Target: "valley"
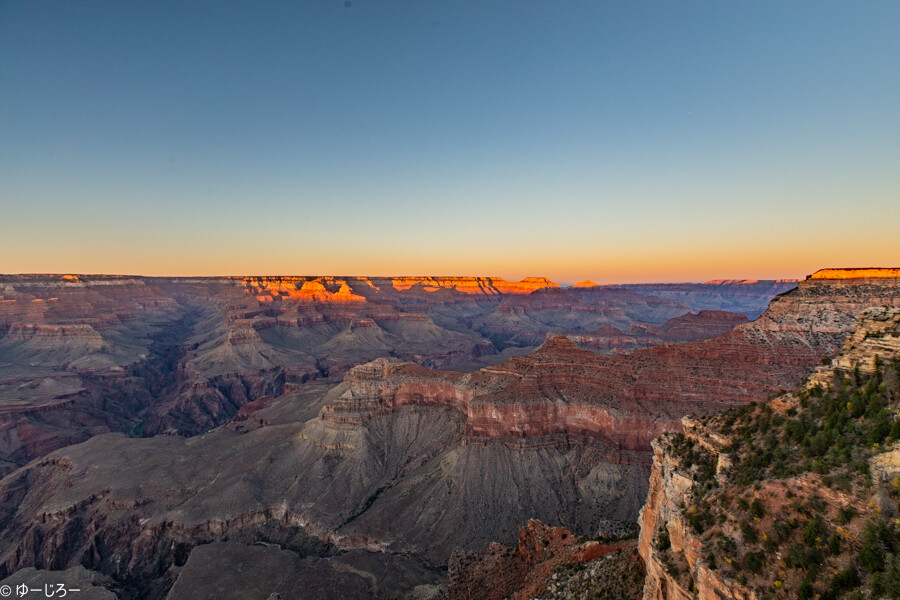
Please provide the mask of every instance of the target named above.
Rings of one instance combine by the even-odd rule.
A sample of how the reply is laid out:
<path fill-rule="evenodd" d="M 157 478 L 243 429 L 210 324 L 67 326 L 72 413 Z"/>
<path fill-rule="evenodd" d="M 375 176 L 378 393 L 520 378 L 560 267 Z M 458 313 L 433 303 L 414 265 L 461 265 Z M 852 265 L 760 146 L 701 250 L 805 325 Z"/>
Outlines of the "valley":
<path fill-rule="evenodd" d="M 837 355 L 864 308 L 900 303 L 900 281 L 859 272 L 857 277 L 811 277 L 797 284 L 769 282 L 756 302 L 769 304 L 757 319 L 708 306 L 712 285 L 724 304 L 752 312 L 742 282 L 670 286 L 673 298 L 650 297 L 616 286 L 557 288 L 535 279 L 513 284 L 472 278 L 452 287 L 438 278 L 402 282 L 356 278 L 267 278 L 142 281 L 156 299 L 132 309 L 149 311 L 136 340 L 120 349 L 113 344 L 125 325 L 96 326 L 101 342 L 80 330 L 70 331 L 51 353 L 53 368 L 31 366 L 11 315 L 1 355 L 22 383 L 79 376 L 83 394 L 64 406 L 55 395 L 20 392 L 8 411 L 8 440 L 37 429 L 51 442 L 8 458 L 9 474 L 0 484 L 0 578 L 31 566 L 50 573 L 82 565 L 123 598 L 184 598 L 193 589 L 216 590 L 209 571 L 225 565 L 283 564 L 294 574 L 277 592 L 263 566 L 243 578 L 242 589 L 291 597 L 432 598 L 445 592 L 447 564 L 457 552 L 480 553 L 490 544 L 511 545 L 530 518 L 590 538 L 618 523 L 634 522 L 645 503 L 654 463 L 653 439 L 681 429 L 684 415 L 705 415 L 763 400 L 798 385 L 816 365 Z M 131 418 L 91 425 L 91 396 L 103 394 L 83 382 L 100 375 L 144 389 L 144 395 L 128 395 L 138 410 L 116 409 Z M 86 441 L 70 446 L 47 415 L 63 416 Z M 71 327 L 74 315 L 41 314 L 56 327 Z M 606 348 L 595 341 L 614 328 L 621 341 Z M 56 280 L 48 293 L 64 298 L 65 284 Z M 318 595 L 291 596 L 292 585 Z M 795 288 L 772 297 L 778 286 Z"/>

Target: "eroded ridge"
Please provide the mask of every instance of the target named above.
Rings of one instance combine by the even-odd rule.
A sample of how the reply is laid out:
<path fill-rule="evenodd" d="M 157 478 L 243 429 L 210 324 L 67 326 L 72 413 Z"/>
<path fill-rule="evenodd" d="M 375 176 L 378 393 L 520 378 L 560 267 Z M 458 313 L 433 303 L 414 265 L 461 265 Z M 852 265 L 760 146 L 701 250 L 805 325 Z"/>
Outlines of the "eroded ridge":
<path fill-rule="evenodd" d="M 900 583 L 900 574 L 890 566 L 900 559 L 900 532 L 897 528 L 900 464 L 900 308 L 874 307 L 861 312 L 858 330 L 848 338 L 840 354 L 829 366 L 818 369 L 802 386 L 771 400 L 707 417 L 683 419 L 684 433 L 664 436 L 654 442 L 654 458 L 647 501 L 641 512 L 639 550 L 647 565 L 644 600 L 668 598 L 732 599 L 880 597 Z"/>

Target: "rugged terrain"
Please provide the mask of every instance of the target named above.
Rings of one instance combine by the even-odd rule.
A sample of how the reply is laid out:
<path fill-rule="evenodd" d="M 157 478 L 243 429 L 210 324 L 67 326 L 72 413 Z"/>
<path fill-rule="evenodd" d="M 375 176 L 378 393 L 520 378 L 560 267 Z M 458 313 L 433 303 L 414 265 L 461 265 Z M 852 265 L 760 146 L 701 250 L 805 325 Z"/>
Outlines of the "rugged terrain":
<path fill-rule="evenodd" d="M 560 527 L 552 528 L 538 521 L 530 521 L 519 530 L 518 544 L 513 548 L 493 543 L 480 555 L 457 550 L 449 559 L 448 588 L 441 600 L 511 600 L 589 598 L 599 600 L 636 600 L 640 597 L 644 576 L 643 566 L 636 552 L 635 540 L 583 539 Z"/>
<path fill-rule="evenodd" d="M 335 381 L 352 366 L 386 355 L 432 367 L 479 368 L 534 349 L 551 332 L 589 334 L 584 346 L 609 352 L 704 337 L 727 331 L 743 317 L 729 313 L 689 315 L 691 293 L 680 300 L 664 300 L 619 289 L 562 289 L 542 277 L 510 282 L 495 278 L 390 278 L 268 277 L 183 279 L 68 275 L 0 276 L 0 475 L 52 450 L 111 430 L 149 436 L 158 433 L 196 434 L 228 421 L 246 404 L 295 391 L 311 380 Z M 762 305 L 785 284 L 750 294 Z M 747 294 L 739 284 L 721 291 L 723 299 Z M 525 301 L 534 292 L 546 292 L 544 300 Z M 705 286 L 698 285 L 693 294 L 706 296 Z"/>
<path fill-rule="evenodd" d="M 700 289 L 691 284 L 667 284 L 663 283 L 645 284 L 630 284 L 621 287 L 645 295 L 651 295 L 664 299 L 674 300 L 688 304 L 693 312 L 705 310 L 723 310 L 744 314 L 750 319 L 754 319 L 764 312 L 767 306 L 758 302 L 759 297 L 765 295 L 776 296 L 797 283 L 792 280 L 714 280 L 706 282 Z M 869 273 L 873 277 L 896 276 L 889 273 Z M 847 269 L 831 269 L 836 273 L 845 273 Z"/>
<path fill-rule="evenodd" d="M 862 312 L 857 330 L 847 340 L 840 356 L 814 373 L 802 386 L 771 400 L 704 418 L 684 418 L 684 434 L 669 434 L 654 442 L 654 459 L 647 501 L 641 513 L 640 553 L 647 565 L 644 600 L 681 598 L 718 599 L 899 597 L 900 591 L 900 531 L 897 527 L 900 467 L 900 308 L 872 307 Z"/>
<path fill-rule="evenodd" d="M 712 339 L 638 349 L 628 354 L 602 355 L 579 348 L 566 336 L 553 336 L 534 353 L 469 372 L 438 370 L 403 360 L 390 353 L 350 370 L 339 384 L 322 374 L 305 379 L 285 372 L 281 389 L 246 399 L 221 415 L 226 423 L 195 437 L 159 436 L 140 440 L 113 432 L 52 452 L 0 480 L 0 576 L 26 567 L 57 571 L 78 564 L 113 579 L 111 586 L 123 597 L 185 597 L 187 590 L 219 585 L 208 577 L 213 565 L 264 563 L 259 544 L 274 560 L 309 566 L 298 568 L 310 588 L 331 580 L 331 572 L 354 573 L 360 594 L 423 598 L 437 591 L 445 576 L 441 570 L 455 550 L 478 551 L 491 542 L 511 544 L 528 518 L 565 527 L 575 535 L 595 535 L 604 520 L 633 520 L 645 498 L 652 454 L 649 441 L 663 432 L 678 430 L 685 413 L 710 413 L 793 388 L 822 357 L 833 356 L 853 328 L 857 312 L 868 306 L 897 303 L 900 283 L 894 278 L 810 279 L 773 301 L 763 317 Z M 244 284 L 241 300 L 231 299 L 216 310 L 234 313 L 253 305 L 250 326 L 314 307 L 318 299 L 292 301 L 274 292 L 268 282 Z M 306 292 L 341 297 L 321 312 L 374 303 L 359 285 L 321 280 Z M 464 295 L 430 283 L 424 294 L 448 294 L 452 300 L 428 309 L 456 313 L 486 292 Z M 225 320 L 199 314 L 193 336 L 205 331 L 235 332 L 249 328 L 241 319 Z M 263 597 L 276 589 L 260 569 L 247 574 L 242 588 Z M 218 349 L 188 338 L 181 366 L 201 361 Z M 555 290 L 532 292 L 522 304 L 540 315 Z M 184 306 L 192 294 L 210 297 L 204 287 L 232 284 L 203 281 L 177 298 Z M 170 423 L 196 405 L 182 399 L 182 411 L 163 410 Z M 488 314 L 514 301 L 492 293 Z M 400 304 L 417 284 L 392 294 Z M 654 327 L 660 327 L 672 317 L 661 313 Z"/>
<path fill-rule="evenodd" d="M 138 424 L 139 415 L 172 376 L 169 370 L 183 340 L 180 331 L 196 318 L 194 312 L 180 305 L 170 294 L 142 279 L 98 276 L 84 282 L 79 276 L 0 276 L 0 474 L 52 450 L 112 430 L 126 431 Z"/>

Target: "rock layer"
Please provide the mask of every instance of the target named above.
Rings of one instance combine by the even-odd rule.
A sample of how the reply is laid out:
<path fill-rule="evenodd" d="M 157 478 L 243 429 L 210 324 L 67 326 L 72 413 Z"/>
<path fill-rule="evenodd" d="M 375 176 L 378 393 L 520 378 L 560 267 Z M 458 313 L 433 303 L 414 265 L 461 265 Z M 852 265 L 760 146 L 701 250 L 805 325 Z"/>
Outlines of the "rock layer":
<path fill-rule="evenodd" d="M 517 546 L 513 548 L 491 543 L 481 556 L 457 550 L 449 561 L 447 600 L 527 600 L 538 597 L 558 597 L 553 593 L 568 584 L 572 573 L 585 569 L 596 570 L 591 580 L 580 586 L 578 597 L 603 598 L 617 598 L 621 600 L 636 600 L 640 594 L 640 583 L 643 575 L 639 560 L 634 554 L 635 541 L 617 541 L 613 542 L 582 539 L 562 527 L 551 528 L 536 520 L 531 520 L 519 530 Z"/>
<path fill-rule="evenodd" d="M 863 421 L 865 410 L 850 411 L 856 398 L 841 381 L 862 372 L 875 375 L 875 364 L 900 359 L 900 308 L 871 306 L 860 313 L 858 328 L 847 339 L 838 357 L 812 374 L 801 387 L 741 415 L 732 412 L 700 419 L 684 417 L 684 438 L 664 436 L 653 442 L 654 454 L 647 499 L 639 517 L 640 531 L 638 550 L 647 567 L 643 599 L 756 600 L 769 597 L 792 598 L 806 585 L 806 598 L 827 590 L 831 597 L 849 597 L 845 593 L 862 585 L 872 591 L 873 581 L 867 582 L 857 560 L 857 549 L 863 542 L 863 524 L 868 520 L 897 517 L 896 492 L 890 482 L 900 475 L 900 450 L 895 444 L 885 453 L 877 442 L 865 471 L 871 471 L 871 482 L 862 486 L 862 475 L 856 476 L 853 452 L 866 452 L 866 447 L 852 449 L 843 463 L 802 464 L 803 459 L 820 455 L 808 446 L 794 447 L 803 431 L 816 433 L 822 426 L 810 419 L 808 407 L 822 401 L 823 390 L 836 386 L 847 397 L 836 404 L 857 431 L 872 425 Z M 753 463 L 747 444 L 761 449 L 767 431 L 774 442 L 791 446 L 778 469 L 754 481 L 745 469 L 736 473 L 736 463 L 744 462 L 751 468 L 775 469 L 771 458 Z M 891 372 L 893 392 L 886 382 L 869 388 L 884 394 L 890 411 L 896 413 L 897 368 Z M 770 430 L 792 420 L 800 434 Z M 842 414 L 822 413 L 820 420 L 839 423 Z M 714 486 L 705 482 L 712 474 L 717 482 Z"/>
<path fill-rule="evenodd" d="M 644 296 L 622 290 L 561 290 L 546 278 L 527 278 L 520 282 L 474 277 L 407 277 L 403 278 L 315 277 L 150 278 L 70 275 L 0 276 L 0 474 L 57 448 L 109 430 L 145 435 L 164 433 L 195 435 L 230 420 L 247 402 L 297 391 L 312 380 L 336 381 L 352 366 L 387 355 L 431 367 L 475 369 L 533 350 L 551 333 L 586 334 L 614 324 L 628 333 L 592 339 L 582 345 L 601 352 L 631 350 L 675 338 L 646 333 L 669 318 L 688 312 L 683 303 Z M 682 338 L 718 332 L 697 321 L 682 331 Z"/>
<path fill-rule="evenodd" d="M 377 554 L 393 566 L 411 557 L 432 567 L 445 564 L 456 547 L 475 552 L 491 542 L 513 543 L 516 529 L 532 517 L 579 534 L 594 533 L 602 521 L 633 519 L 646 496 L 652 437 L 680 426 L 681 415 L 746 403 L 798 382 L 810 365 L 836 351 L 860 307 L 889 303 L 899 292 L 893 280 L 811 280 L 775 299 L 766 315 L 714 339 L 642 349 L 628 355 L 604 356 L 578 348 L 564 336 L 553 336 L 536 352 L 468 373 L 437 370 L 384 356 L 401 352 L 404 327 L 417 327 L 409 342 L 435 327 L 475 321 L 470 310 L 490 314 L 508 302 L 523 318 L 556 308 L 565 297 L 550 289 L 511 299 L 420 288 L 410 296 L 391 285 L 390 300 L 380 295 L 379 280 L 343 280 L 364 301 L 328 303 L 313 299 L 259 301 L 260 288 L 228 280 L 178 282 L 177 303 L 197 308 L 196 321 L 181 344 L 176 377 L 158 383 L 165 399 L 158 414 L 160 427 L 209 418 L 209 427 L 265 396 L 273 397 L 224 426 L 194 437 L 159 436 L 140 440 L 112 432 L 53 452 L 0 480 L 0 577 L 29 566 L 55 570 L 79 564 L 115 579 L 116 590 L 129 597 L 164 598 L 200 545 L 229 542 L 274 544 L 310 562 L 362 551 Z M 303 391 L 360 359 L 359 346 L 371 348 L 397 343 L 349 372 L 344 381 L 323 395 Z M 661 325 L 677 303 L 638 296 Z M 599 296 L 586 287 L 577 304 L 596 316 Z M 326 363 L 308 349 L 324 347 L 334 362 Z M 624 308 L 606 304 L 606 315 L 628 315 Z M 341 283 L 322 281 L 327 293 L 340 293 Z M 626 290 L 607 300 L 637 295 Z M 449 329 L 471 341 L 475 336 Z M 311 363 L 318 375 L 302 369 Z"/>

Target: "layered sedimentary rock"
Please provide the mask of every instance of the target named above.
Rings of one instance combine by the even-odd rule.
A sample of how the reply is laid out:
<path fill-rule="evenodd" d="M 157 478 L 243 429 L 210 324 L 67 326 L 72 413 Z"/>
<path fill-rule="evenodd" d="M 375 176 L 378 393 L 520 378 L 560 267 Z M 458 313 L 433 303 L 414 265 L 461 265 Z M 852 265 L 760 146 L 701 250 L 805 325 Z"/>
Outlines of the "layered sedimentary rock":
<path fill-rule="evenodd" d="M 839 356 L 812 374 L 803 385 L 766 403 L 707 417 L 684 419 L 684 435 L 667 435 L 656 440 L 648 496 L 640 516 L 639 551 L 647 567 L 643 599 L 754 600 L 764 598 L 826 597 L 880 597 L 885 592 L 885 567 L 899 538 L 895 526 L 884 525 L 877 538 L 872 538 L 873 524 L 898 518 L 896 485 L 900 471 L 900 421 L 896 421 L 900 368 L 900 308 L 871 307 L 860 312 L 858 329 L 848 337 Z"/>
<path fill-rule="evenodd" d="M 482 555 L 458 551 L 449 560 L 447 600 L 528 600 L 532 598 L 596 598 L 600 599 L 635 600 L 640 596 L 643 574 L 642 566 L 636 554 L 634 541 L 586 540 L 561 527 L 552 528 L 538 521 L 531 520 L 519 530 L 517 546 L 512 548 L 496 544 L 490 544 Z"/>
<path fill-rule="evenodd" d="M 560 287 L 557 284 L 543 277 L 527 277 L 518 282 L 510 282 L 501 278 L 489 277 L 397 277 L 390 280 L 391 285 L 398 290 L 407 290 L 415 286 L 419 286 L 425 291 L 436 291 L 440 289 L 448 289 L 468 294 L 484 295 L 527 294 L 539 289 Z M 375 278 L 369 278 L 376 285 L 383 285 L 382 280 Z"/>
<path fill-rule="evenodd" d="M 622 288 L 600 287 L 577 287 L 561 289 L 542 289 L 527 295 L 505 297 L 496 308 L 482 317 L 473 319 L 472 326 L 499 347 L 510 345 L 535 346 L 541 343 L 548 332 L 561 333 L 588 333 L 610 325 L 626 332 L 633 324 L 661 325 L 668 319 L 683 315 L 687 312 L 685 305 L 677 301 L 642 295 Z"/>
<path fill-rule="evenodd" d="M 549 443 L 539 439 L 549 436 L 583 436 L 605 440 L 616 452 L 615 460 L 630 461 L 628 452 L 647 448 L 654 437 L 674 427 L 679 414 L 662 405 L 655 406 L 652 399 L 626 398 L 634 380 L 625 379 L 610 367 L 615 364 L 592 352 L 580 349 L 563 335 L 550 339 L 535 353 L 469 374 L 428 370 L 417 365 L 381 359 L 352 369 L 343 382 L 328 394 L 334 399 L 321 410 L 320 419 L 338 423 L 358 423 L 388 414 L 403 406 L 439 406 L 451 408 L 463 416 L 465 434 L 472 444 L 482 438 L 504 439 L 515 445 L 529 444 L 529 437 L 539 444 Z"/>
<path fill-rule="evenodd" d="M 249 545 L 236 542 L 216 542 L 195 548 L 165 600 L 225 600 L 233 598 L 249 598 L 291 600 L 367 600 L 371 598 L 426 600 L 436 595 L 438 576 L 413 560 L 376 553 L 356 550 L 337 556 L 299 556 L 294 552 L 270 543 Z"/>
<path fill-rule="evenodd" d="M 196 434 L 228 421 L 245 405 L 262 397 L 297 391 L 311 380 L 335 380 L 352 366 L 387 355 L 431 367 L 473 370 L 534 350 L 551 332 L 587 335 L 583 346 L 602 352 L 626 351 L 671 339 L 647 331 L 687 312 L 687 305 L 619 290 L 563 290 L 543 277 L 511 282 L 498 278 L 458 277 L 367 278 L 363 277 L 276 277 L 156 278 L 50 275 L 0 277 L 0 474 L 53 449 L 110 430 L 147 435 L 162 433 Z M 614 338 L 590 335 L 614 324 L 627 332 Z M 714 331 L 698 321 L 687 335 L 708 335 Z M 546 293 L 532 302 L 524 299 Z"/>
<path fill-rule="evenodd" d="M 590 349 L 602 354 L 627 353 L 664 343 L 676 343 L 693 341 L 720 336 L 728 332 L 738 325 L 749 322 L 743 314 L 720 311 L 704 310 L 697 313 L 688 313 L 668 320 L 660 326 L 640 324 L 634 324 L 625 332 L 611 326 L 605 326 L 586 334 L 567 334 L 568 338 L 575 342 L 580 347 Z"/>
<path fill-rule="evenodd" d="M 900 286 L 889 279 L 847 285 L 841 280 L 809 280 L 790 293 L 775 299 L 766 314 L 755 322 L 740 325 L 725 335 L 690 343 L 661 345 L 628 355 L 604 356 L 579 349 L 564 336 L 553 337 L 535 353 L 469 374 L 438 372 L 396 362 L 380 361 L 352 370 L 342 385 L 333 390 L 334 401 L 324 409 L 321 418 L 336 421 L 358 421 L 390 412 L 393 408 L 409 404 L 449 406 L 464 414 L 467 434 L 497 437 L 532 437 L 563 432 L 605 436 L 622 449 L 648 449 L 655 432 L 674 427 L 687 409 L 702 412 L 763 399 L 780 389 L 792 388 L 823 358 L 835 354 L 855 322 L 855 316 L 862 308 L 900 301 Z"/>
<path fill-rule="evenodd" d="M 789 279 L 778 280 L 714 280 L 701 284 L 630 284 L 622 286 L 634 292 L 656 296 L 663 299 L 676 300 L 686 305 L 694 312 L 705 310 L 725 310 L 744 314 L 753 320 L 766 310 L 768 301 L 761 298 L 772 297 L 788 291 L 797 285 L 797 281 Z"/>
<path fill-rule="evenodd" d="M 775 300 L 766 316 L 712 340 L 657 346 L 628 355 L 604 356 L 578 348 L 564 336 L 551 337 L 537 352 L 469 373 L 443 371 L 384 357 L 350 370 L 342 383 L 324 394 L 304 394 L 305 386 L 319 385 L 314 378 L 292 391 L 258 390 L 273 398 L 244 411 L 239 420 L 194 438 L 159 436 L 142 440 L 111 433 L 53 452 L 0 481 L 0 576 L 29 566 L 56 570 L 79 564 L 115 579 L 115 590 L 127 597 L 164 597 L 183 573 L 201 582 L 213 555 L 193 553 L 206 544 L 274 544 L 328 573 L 352 553 L 376 553 L 384 561 L 368 568 L 377 582 L 401 568 L 409 579 L 383 585 L 399 595 L 435 581 L 403 564 L 411 558 L 433 567 L 447 563 L 455 547 L 477 552 L 491 542 L 513 544 L 516 530 L 531 517 L 582 535 L 595 533 L 603 520 L 632 520 L 646 497 L 652 437 L 680 426 L 680 416 L 760 400 L 781 387 L 791 387 L 852 328 L 857 307 L 886 304 L 899 293 L 893 280 L 811 280 Z M 248 352 L 275 327 L 257 328 L 255 319 L 278 320 L 288 313 L 264 311 L 281 302 L 288 311 L 300 311 L 300 302 L 255 300 L 256 293 L 242 292 L 244 299 L 226 310 L 236 325 L 221 329 L 214 310 L 200 316 L 181 368 L 214 373 L 222 347 L 249 363 L 278 360 L 273 354 Z M 183 293 L 181 303 L 212 285 L 232 289 L 229 282 L 201 282 Z M 200 338 L 218 333 L 222 341 L 204 347 Z M 222 550 L 230 557 L 253 552 L 229 547 Z"/>
<path fill-rule="evenodd" d="M 820 270 L 810 276 L 811 279 L 882 279 L 887 278 L 900 279 L 900 269 L 894 268 L 848 268 L 838 269 L 831 268 Z"/>
<path fill-rule="evenodd" d="M 140 412 L 149 405 L 168 365 L 169 334 L 191 318 L 190 312 L 162 289 L 137 278 L 92 276 L 0 276 L 0 473 L 6 473 L 27 460 L 110 429 L 129 430 L 140 421 Z"/>
<path fill-rule="evenodd" d="M 116 595 L 103 586 L 111 581 L 108 577 L 87 570 L 81 566 L 77 566 L 61 571 L 48 571 L 31 568 L 22 569 L 13 575 L 0 581 L 0 590 L 7 586 L 11 591 L 7 594 L 0 594 L 3 597 L 27 598 L 30 594 L 31 598 L 58 598 L 73 597 L 83 600 L 116 600 Z"/>

